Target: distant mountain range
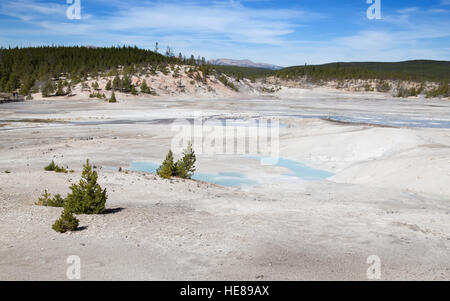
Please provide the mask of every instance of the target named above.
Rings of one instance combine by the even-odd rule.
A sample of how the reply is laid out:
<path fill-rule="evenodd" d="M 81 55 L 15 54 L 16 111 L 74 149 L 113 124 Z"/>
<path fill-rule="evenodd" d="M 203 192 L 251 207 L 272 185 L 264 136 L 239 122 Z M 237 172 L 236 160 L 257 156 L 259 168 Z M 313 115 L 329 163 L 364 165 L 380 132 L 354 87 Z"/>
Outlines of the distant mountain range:
<path fill-rule="evenodd" d="M 229 66 L 248 67 L 265 69 L 274 70 L 279 70 L 285 68 L 283 67 L 269 64 L 261 63 L 256 63 L 250 60 L 243 60 L 223 59 L 224 58 L 220 59 L 210 60 L 209 63 L 213 65 L 225 66 Z"/>

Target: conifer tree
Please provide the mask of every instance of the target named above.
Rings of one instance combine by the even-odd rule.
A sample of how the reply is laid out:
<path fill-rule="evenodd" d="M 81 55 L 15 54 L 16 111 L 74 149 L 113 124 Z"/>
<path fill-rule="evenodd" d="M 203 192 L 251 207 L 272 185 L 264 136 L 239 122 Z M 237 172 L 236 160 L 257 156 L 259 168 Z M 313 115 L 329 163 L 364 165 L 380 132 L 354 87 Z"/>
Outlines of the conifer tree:
<path fill-rule="evenodd" d="M 66 91 L 66 95 L 71 96 L 72 94 L 72 92 L 71 83 L 69 83 Z"/>
<path fill-rule="evenodd" d="M 112 85 L 112 89 L 115 90 L 120 89 L 121 85 L 121 81 L 118 75 L 116 75 L 113 80 Z"/>
<path fill-rule="evenodd" d="M 92 170 L 92 165 L 89 164 L 89 160 L 87 160 L 82 173 L 82 177 L 79 184 L 73 184 L 70 188 L 72 192 L 68 194 L 65 204 L 65 209 L 76 214 L 102 214 L 104 211 L 107 198 L 107 194 L 106 189 L 102 189 L 97 182 L 98 177 L 97 172 Z"/>
<path fill-rule="evenodd" d="M 150 92 L 150 89 L 145 80 L 144 79 L 140 87 L 142 93 L 149 94 L 150 94 L 151 90 Z"/>
<path fill-rule="evenodd" d="M 176 176 L 181 178 L 190 179 L 194 173 L 196 169 L 195 168 L 196 156 L 194 151 L 192 147 L 192 143 L 190 142 L 189 142 L 187 147 L 183 152 L 183 156 L 175 165 L 175 174 Z"/>
<path fill-rule="evenodd" d="M 111 98 L 109 100 L 110 103 L 115 103 L 118 101 L 116 99 L 114 90 L 113 89 L 111 96 Z"/>
<path fill-rule="evenodd" d="M 127 92 L 131 90 L 130 88 L 131 86 L 131 82 L 127 74 L 125 74 L 121 82 L 121 89 L 123 92 Z"/>
<path fill-rule="evenodd" d="M 52 82 L 49 80 L 42 89 L 42 96 L 44 97 L 48 97 L 55 92 L 55 88 Z"/>
<path fill-rule="evenodd" d="M 19 94 L 24 95 L 29 95 L 33 86 L 35 82 L 35 79 L 31 76 L 25 80 L 21 86 L 19 93 Z"/>
<path fill-rule="evenodd" d="M 6 84 L 6 83 L 5 79 L 0 77 L 0 91 L 4 91 L 6 92 L 5 88 Z"/>
<path fill-rule="evenodd" d="M 63 83 L 60 79 L 57 84 L 57 87 L 56 96 L 61 96 L 65 95 L 63 87 Z"/>
<path fill-rule="evenodd" d="M 30 94 L 30 89 L 26 84 L 22 84 L 21 89 L 20 87 L 19 94 L 22 95 L 26 95 Z"/>
<path fill-rule="evenodd" d="M 112 89 L 112 84 L 111 80 L 108 80 L 108 81 L 105 88 L 108 92 L 109 91 Z"/>
<path fill-rule="evenodd" d="M 79 222 L 79 220 L 73 216 L 73 213 L 65 209 L 64 209 L 62 213 L 60 219 L 56 220 L 52 227 L 56 232 L 64 233 L 68 231 L 74 231 L 78 228 Z"/>
<path fill-rule="evenodd" d="M 46 189 L 42 196 L 38 198 L 38 200 L 36 203 L 36 205 L 42 206 L 57 207 L 64 207 L 65 201 L 66 200 L 62 198 L 60 194 L 56 194 L 52 199 L 50 192 L 49 194 L 47 189 Z"/>
<path fill-rule="evenodd" d="M 14 72 L 10 74 L 9 79 L 6 84 L 6 92 L 10 92 L 10 93 L 15 91 L 19 86 L 19 81 L 17 76 L 15 72 Z"/>
<path fill-rule="evenodd" d="M 164 178 L 169 179 L 173 176 L 174 176 L 175 170 L 175 165 L 174 160 L 173 153 L 170 149 L 166 157 L 161 166 L 157 169 L 157 173 L 160 177 Z"/>
<path fill-rule="evenodd" d="M 92 83 L 91 86 L 94 90 L 98 90 L 99 89 L 99 85 L 97 81 L 96 81 Z"/>

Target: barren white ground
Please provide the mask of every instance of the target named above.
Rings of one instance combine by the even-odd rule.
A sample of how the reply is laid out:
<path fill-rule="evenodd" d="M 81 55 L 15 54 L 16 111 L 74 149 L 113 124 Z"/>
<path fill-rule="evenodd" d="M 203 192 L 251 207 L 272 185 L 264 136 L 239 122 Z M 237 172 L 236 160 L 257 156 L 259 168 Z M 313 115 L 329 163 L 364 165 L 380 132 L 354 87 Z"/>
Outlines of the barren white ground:
<path fill-rule="evenodd" d="M 450 280 L 450 130 L 446 128 L 381 127 L 362 124 L 333 123 L 319 118 L 328 116 L 373 117 L 450 121 L 450 102 L 443 100 L 393 99 L 381 94 L 359 94 L 320 89 L 311 90 L 283 89 L 274 98 L 256 99 L 127 99 L 115 104 L 94 100 L 38 100 L 0 106 L 0 280 L 66 280 L 67 256 L 78 255 L 81 259 L 82 280 L 366 280 L 367 256 L 376 255 L 381 259 L 381 280 Z M 196 112 L 215 117 L 281 118 L 280 156 L 332 172 L 334 176 L 326 180 L 311 182 L 287 176 L 286 168 L 261 166 L 255 159 L 234 155 L 198 156 L 198 172 L 240 172 L 257 181 L 258 185 L 230 188 L 188 180 L 164 180 L 150 174 L 117 171 L 120 166 L 125 170 L 134 161 L 161 162 L 169 148 L 173 136 L 169 124 L 174 118 L 191 118 Z M 81 230 L 59 235 L 50 228 L 62 209 L 35 206 L 35 202 L 46 188 L 52 193 L 66 194 L 70 184 L 79 181 L 82 165 L 88 157 L 97 168 L 100 184 L 108 189 L 108 214 L 93 216 L 79 215 Z M 49 173 L 42 169 L 52 160 L 76 171 L 68 174 Z"/>

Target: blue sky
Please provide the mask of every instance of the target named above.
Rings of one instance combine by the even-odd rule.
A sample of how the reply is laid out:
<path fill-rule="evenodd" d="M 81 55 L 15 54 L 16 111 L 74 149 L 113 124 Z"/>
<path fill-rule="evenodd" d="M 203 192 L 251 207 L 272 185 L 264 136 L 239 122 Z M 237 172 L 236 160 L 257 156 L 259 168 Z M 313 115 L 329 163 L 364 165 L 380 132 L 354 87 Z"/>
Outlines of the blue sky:
<path fill-rule="evenodd" d="M 364 0 L 216 0 L 167 0 L 163 1 L 129 0 L 81 0 L 81 20 L 69 20 L 65 13 L 69 5 L 65 0 L 0 0 L 0 46 L 77 45 L 109 46 L 114 45 L 130 45 L 152 49 L 157 41 L 163 51 L 168 45 L 177 53 L 200 55 L 210 59 L 219 58 L 248 59 L 285 66 L 343 61 L 397 61 L 413 59 L 427 59 L 450 60 L 450 0 L 381 0 L 381 20 L 371 20 L 367 18 L 366 12 L 370 5 Z"/>

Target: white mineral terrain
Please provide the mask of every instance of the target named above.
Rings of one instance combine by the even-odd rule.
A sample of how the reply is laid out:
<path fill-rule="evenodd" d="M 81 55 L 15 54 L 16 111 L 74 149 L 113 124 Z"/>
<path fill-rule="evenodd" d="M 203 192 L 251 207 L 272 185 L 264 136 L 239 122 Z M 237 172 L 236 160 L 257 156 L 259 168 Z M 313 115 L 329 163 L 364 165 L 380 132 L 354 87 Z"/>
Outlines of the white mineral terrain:
<path fill-rule="evenodd" d="M 113 104 L 87 97 L 40 99 L 0 105 L 0 280 L 66 280 L 67 256 L 76 255 L 81 258 L 81 280 L 367 280 L 368 256 L 377 255 L 381 262 L 381 280 L 450 280 L 450 102 L 446 100 L 417 98 L 399 99 L 380 93 L 348 92 L 323 88 L 310 89 L 284 88 L 268 97 L 249 93 L 246 97 L 206 94 L 202 97 L 126 97 L 118 93 L 118 103 Z M 279 120 L 279 156 L 284 160 L 299 162 L 317 170 L 329 172 L 329 177 L 313 181 L 292 175 L 292 171 L 284 165 L 263 165 L 254 155 L 198 153 L 196 167 L 199 174 L 229 173 L 250 181 L 236 186 L 225 186 L 194 180 L 162 179 L 151 173 L 133 171 L 131 167 L 135 162 L 162 163 L 176 133 L 170 129 L 174 119 L 192 119 L 200 116 L 220 120 Z M 102 215 L 77 215 L 81 225 L 77 231 L 61 234 L 51 229 L 62 209 L 34 205 L 45 189 L 66 196 L 72 183 L 78 183 L 85 160 L 89 158 L 99 175 L 99 184 L 108 191 L 107 212 Z M 65 174 L 47 172 L 43 169 L 52 160 L 75 171 Z"/>

